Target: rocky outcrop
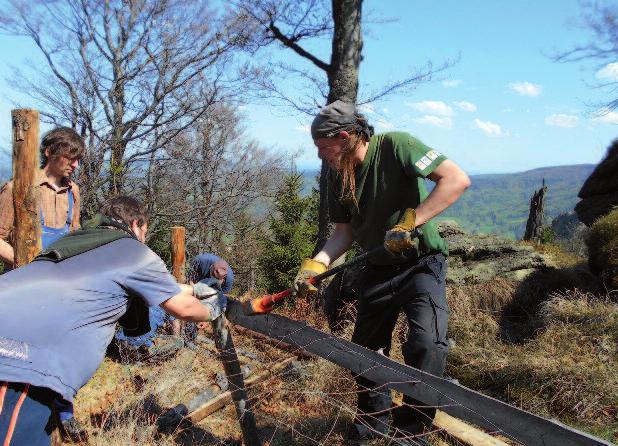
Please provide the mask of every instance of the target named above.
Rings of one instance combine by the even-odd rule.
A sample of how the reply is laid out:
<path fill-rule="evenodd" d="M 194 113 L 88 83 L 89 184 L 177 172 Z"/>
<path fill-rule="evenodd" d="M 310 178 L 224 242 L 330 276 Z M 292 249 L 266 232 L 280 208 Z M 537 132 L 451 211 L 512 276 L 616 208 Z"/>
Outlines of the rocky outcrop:
<path fill-rule="evenodd" d="M 569 239 L 578 235 L 585 226 L 579 220 L 576 213 L 572 211 L 566 213 L 560 214 L 553 219 L 551 223 L 551 228 L 557 239 Z"/>
<path fill-rule="evenodd" d="M 551 259 L 536 252 L 530 245 L 494 235 L 473 235 L 465 233 L 455 221 L 443 221 L 438 224 L 438 229 L 442 237 L 448 242 L 449 250 L 449 270 L 447 276 L 447 285 L 460 285 L 484 282 L 497 277 L 514 280 L 521 280 L 534 271 L 552 265 Z"/>
<path fill-rule="evenodd" d="M 553 219 L 551 225 L 551 229 L 555 235 L 555 243 L 561 247 L 565 251 L 573 253 L 581 257 L 587 257 L 587 250 L 585 240 L 590 229 L 580 221 L 575 212 L 571 212 L 560 214 Z"/>
<path fill-rule="evenodd" d="M 598 218 L 608 214 L 615 206 L 618 206 L 618 139 L 616 139 L 609 148 L 606 157 L 600 162 L 592 173 L 584 183 L 578 195 L 581 200 L 575 207 L 579 220 L 590 227 Z"/>
<path fill-rule="evenodd" d="M 477 284 L 501 278 L 519 281 L 536 271 L 552 265 L 551 260 L 537 252 L 528 244 L 492 235 L 473 235 L 465 233 L 455 221 L 443 221 L 438 224 L 438 230 L 449 246 L 449 263 L 447 275 L 447 286 L 455 286 Z M 364 270 L 362 264 L 337 274 L 324 291 L 323 296 L 324 310 L 329 326 L 333 332 L 338 333 L 349 322 L 354 320 L 356 313 L 355 304 L 361 291 L 357 284 Z M 487 297 L 487 301 L 498 298 L 492 295 Z M 510 294 L 512 289 L 507 287 L 506 294 Z"/>

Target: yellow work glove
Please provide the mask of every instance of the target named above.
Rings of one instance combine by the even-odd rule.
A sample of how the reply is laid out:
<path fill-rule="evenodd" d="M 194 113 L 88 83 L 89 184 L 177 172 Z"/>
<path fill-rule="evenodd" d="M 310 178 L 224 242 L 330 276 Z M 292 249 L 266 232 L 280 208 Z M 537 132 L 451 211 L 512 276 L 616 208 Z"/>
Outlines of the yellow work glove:
<path fill-rule="evenodd" d="M 312 259 L 306 258 L 302 262 L 299 270 L 294 280 L 294 283 L 292 287 L 294 295 L 302 296 L 303 298 L 307 296 L 311 297 L 317 293 L 317 288 L 313 285 L 307 282 L 307 280 L 326 271 L 328 267 L 323 263 Z"/>
<path fill-rule="evenodd" d="M 391 252 L 397 254 L 414 248 L 416 244 L 410 233 L 415 229 L 416 211 L 412 208 L 407 208 L 398 223 L 385 234 L 384 243 L 385 248 Z"/>

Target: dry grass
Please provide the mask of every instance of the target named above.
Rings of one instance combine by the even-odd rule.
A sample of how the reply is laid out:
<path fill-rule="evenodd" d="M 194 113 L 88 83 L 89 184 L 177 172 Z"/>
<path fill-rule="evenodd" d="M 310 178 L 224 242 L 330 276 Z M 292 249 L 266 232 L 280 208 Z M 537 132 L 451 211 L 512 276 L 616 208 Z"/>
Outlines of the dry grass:
<path fill-rule="evenodd" d="M 501 279 L 482 284 L 448 289 L 448 298 L 451 311 L 449 336 L 454 340 L 447 372 L 467 386 L 507 400 L 530 411 L 555 418 L 615 441 L 618 423 L 618 308 L 605 295 L 598 293 L 598 285 L 582 265 L 564 262 L 565 268 L 542 271 L 519 284 Z M 195 352 L 184 350 L 173 359 L 156 366 L 124 366 L 106 360 L 95 377 L 80 393 L 76 407 L 78 419 L 88 424 L 92 445 L 204 445 L 239 444 L 240 434 L 233 405 L 211 415 L 194 427 L 163 436 L 156 435 L 154 420 L 162 410 L 188 400 L 214 381 L 214 374 L 222 368 L 213 353 L 214 346 L 202 345 L 202 350 Z M 270 445 L 343 445 L 345 431 L 354 414 L 356 397 L 354 381 L 350 373 L 324 360 L 304 361 L 305 369 L 301 376 L 289 377 L 278 376 L 267 384 L 249 389 L 262 438 Z M 241 362 L 252 364 L 257 372 L 291 355 L 262 342 L 234 331 L 237 348 L 258 353 L 258 362 L 241 356 Z M 327 321 L 308 303 L 299 299 L 293 307 L 280 308 L 278 312 L 295 319 L 304 319 L 324 331 Z M 523 327 L 529 332 L 517 343 L 504 341 L 504 327 L 510 321 L 503 316 L 518 315 L 529 325 L 510 325 L 512 330 Z M 391 352 L 391 358 L 402 361 L 400 346 L 407 334 L 405 318 L 401 317 L 396 325 Z M 350 339 L 352 325 L 347 324 L 339 336 Z M 373 445 L 388 444 L 388 440 L 373 442 Z M 446 440 L 434 437 L 435 445 Z M 534 321 L 534 330 L 530 331 L 530 321 Z M 448 444 L 459 444 L 450 439 Z"/>
<path fill-rule="evenodd" d="M 613 440 L 618 433 L 618 367 L 618 307 L 608 299 L 574 290 L 554 295 L 540 306 L 538 317 L 543 320 L 544 327 L 524 344 L 512 344 L 501 342 L 499 321 L 489 313 L 479 312 L 473 317 L 455 315 L 451 320 L 451 335 L 456 342 L 449 357 L 448 373 L 457 378 L 465 385 L 501 398 L 535 413 L 560 419 Z"/>

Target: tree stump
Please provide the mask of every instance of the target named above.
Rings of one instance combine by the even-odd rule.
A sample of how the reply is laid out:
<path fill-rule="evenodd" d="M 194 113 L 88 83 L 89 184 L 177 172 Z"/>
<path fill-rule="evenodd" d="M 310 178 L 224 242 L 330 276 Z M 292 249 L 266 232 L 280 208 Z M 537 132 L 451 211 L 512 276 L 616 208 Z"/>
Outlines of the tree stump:
<path fill-rule="evenodd" d="M 523 240 L 530 241 L 540 242 L 544 215 L 545 198 L 547 191 L 547 186 L 545 186 L 543 179 L 543 186 L 533 194 L 530 204 L 530 211 Z"/>

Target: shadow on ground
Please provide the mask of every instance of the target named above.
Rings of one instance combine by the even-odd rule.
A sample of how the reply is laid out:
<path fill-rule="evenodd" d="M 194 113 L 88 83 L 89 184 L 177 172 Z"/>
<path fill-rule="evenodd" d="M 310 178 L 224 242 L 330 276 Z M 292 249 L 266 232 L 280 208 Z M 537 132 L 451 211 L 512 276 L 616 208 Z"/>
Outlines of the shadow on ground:
<path fill-rule="evenodd" d="M 534 337 L 537 332 L 543 328 L 543 321 L 539 313 L 543 303 L 549 300 L 558 293 L 575 289 L 583 292 L 598 293 L 603 293 L 602 285 L 598 278 L 591 273 L 586 263 L 581 263 L 571 267 L 561 268 L 545 268 L 534 272 L 519 283 L 511 301 L 503 308 L 500 318 L 500 337 L 503 342 L 514 344 L 524 343 Z"/>

